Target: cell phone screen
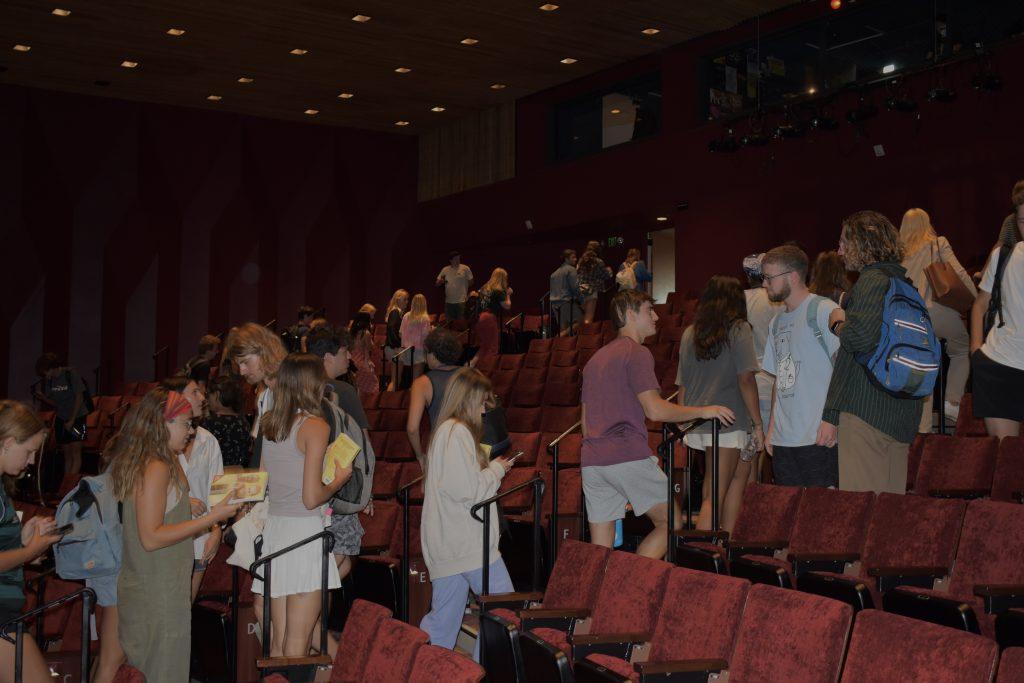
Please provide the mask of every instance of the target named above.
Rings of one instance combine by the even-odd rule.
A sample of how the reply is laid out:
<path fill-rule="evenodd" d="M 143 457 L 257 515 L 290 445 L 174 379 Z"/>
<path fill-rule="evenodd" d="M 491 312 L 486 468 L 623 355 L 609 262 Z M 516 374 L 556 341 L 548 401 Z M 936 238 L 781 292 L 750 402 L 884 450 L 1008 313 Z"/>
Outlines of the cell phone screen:
<path fill-rule="evenodd" d="M 73 531 L 75 525 L 71 524 L 68 524 L 57 528 L 51 533 L 54 535 L 63 536 Z"/>

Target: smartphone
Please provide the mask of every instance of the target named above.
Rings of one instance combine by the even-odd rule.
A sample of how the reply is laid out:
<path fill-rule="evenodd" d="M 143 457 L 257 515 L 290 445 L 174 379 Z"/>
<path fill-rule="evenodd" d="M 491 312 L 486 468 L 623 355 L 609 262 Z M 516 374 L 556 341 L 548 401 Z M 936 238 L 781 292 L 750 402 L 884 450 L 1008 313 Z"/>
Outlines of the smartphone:
<path fill-rule="evenodd" d="M 519 452 L 512 456 L 507 459 L 507 460 L 510 465 L 512 464 L 517 460 L 524 455 L 524 451 L 519 451 Z"/>
<path fill-rule="evenodd" d="M 50 535 L 56 535 L 62 537 L 73 531 L 75 525 L 71 524 L 68 524 L 63 526 L 58 527 L 53 530 Z"/>

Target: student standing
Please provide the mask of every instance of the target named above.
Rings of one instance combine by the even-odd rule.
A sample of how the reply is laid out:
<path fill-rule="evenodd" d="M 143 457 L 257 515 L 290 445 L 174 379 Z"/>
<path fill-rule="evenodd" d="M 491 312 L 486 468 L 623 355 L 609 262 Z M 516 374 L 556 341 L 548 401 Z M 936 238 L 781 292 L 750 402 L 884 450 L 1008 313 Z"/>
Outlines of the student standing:
<path fill-rule="evenodd" d="M 379 394 L 380 382 L 373 360 L 373 326 L 371 313 L 360 311 L 354 318 L 349 329 L 352 342 L 350 350 L 351 359 L 355 365 L 355 383 L 360 393 L 367 394 Z M 307 351 L 308 349 L 308 335 L 307 337 Z"/>
<path fill-rule="evenodd" d="M 420 426 L 424 411 L 428 413 L 431 429 L 436 429 L 439 424 L 439 418 L 445 392 L 452 377 L 459 369 L 463 352 L 463 348 L 456 335 L 444 328 L 438 328 L 430 332 L 425 341 L 426 359 L 430 371 L 413 381 L 410 393 L 410 402 L 407 420 L 406 433 L 420 466 L 425 470 L 426 459 L 420 441 Z"/>
<path fill-rule="evenodd" d="M 597 351 L 583 370 L 581 428 L 583 439 L 581 457 L 583 487 L 592 543 L 611 548 L 614 541 L 616 521 L 624 518 L 627 502 L 637 516 L 647 515 L 655 527 L 639 545 L 637 553 L 647 557 L 662 558 L 666 552 L 667 503 L 666 496 L 667 478 L 650 449 L 645 421 L 680 422 L 701 418 L 718 418 L 728 425 L 734 418 L 732 410 L 719 406 L 685 407 L 662 400 L 651 351 L 642 345 L 644 339 L 655 334 L 657 318 L 650 295 L 636 290 L 625 290 L 616 294 L 611 303 L 611 318 L 618 331 L 618 337 Z M 681 524 L 681 513 L 676 509 L 676 525 Z"/>
<path fill-rule="evenodd" d="M 401 333 L 402 347 L 411 349 L 404 354 L 401 361 L 403 365 L 412 365 L 414 380 L 422 374 L 425 360 L 424 351 L 424 341 L 431 329 L 431 323 L 427 307 L 426 297 L 422 294 L 417 294 L 412 299 L 410 311 L 403 316 L 401 327 Z"/>
<path fill-rule="evenodd" d="M 120 431 L 108 448 L 111 452 L 111 477 L 115 495 L 123 504 L 123 525 L 124 543 L 117 595 L 120 641 L 129 663 L 143 673 L 148 681 L 154 683 L 180 683 L 188 680 L 190 663 L 191 625 L 190 585 L 193 565 L 193 537 L 232 517 L 240 506 L 221 503 L 194 520 L 191 515 L 187 480 L 175 455 L 184 449 L 192 432 L 192 404 L 181 394 L 158 387 L 149 392 L 128 414 Z"/>
<path fill-rule="evenodd" d="M 395 291 L 390 301 L 385 314 L 386 332 L 386 340 L 384 350 L 384 360 L 389 365 L 390 381 L 386 391 L 393 391 L 397 388 L 399 380 L 398 367 L 393 361 L 395 355 L 402 347 L 400 330 L 403 317 L 409 304 L 409 296 L 407 290 L 400 289 Z"/>
<path fill-rule="evenodd" d="M 203 427 L 213 435 L 220 447 L 224 466 L 244 467 L 249 459 L 252 445 L 251 426 L 243 414 L 243 389 L 238 379 L 229 375 L 220 375 L 210 385 L 208 396 L 209 415 L 203 420 Z"/>
<path fill-rule="evenodd" d="M 512 463 L 501 457 L 489 461 L 480 444 L 483 433 L 482 414 L 491 389 L 489 380 L 476 370 L 463 367 L 452 377 L 440 408 L 440 423 L 433 433 L 428 451 L 421 529 L 423 555 L 432 583 L 431 609 L 419 626 L 429 634 L 432 644 L 449 649 L 454 648 L 464 614 L 469 590 L 480 593 L 482 589 L 482 558 L 480 550 L 480 524 L 469 515 L 472 506 L 494 495 Z M 513 592 L 514 588 L 498 548 L 499 539 L 498 514 L 492 510 L 490 536 L 491 543 L 488 593 Z"/>
<path fill-rule="evenodd" d="M 437 286 L 444 286 L 445 294 L 445 307 L 444 312 L 446 320 L 465 320 L 465 309 L 468 296 L 474 277 L 469 267 L 461 263 L 461 257 L 458 251 L 451 251 L 449 255 L 449 264 L 439 272 L 436 281 Z"/>
<path fill-rule="evenodd" d="M 0 624 L 19 617 L 25 604 L 23 566 L 39 557 L 62 537 L 53 534 L 54 522 L 52 517 L 35 516 L 22 524 L 5 487 L 0 485 Z M 36 460 L 48 435 L 43 421 L 24 404 L 9 400 L 0 400 L 0 472 L 7 477 L 18 477 Z M 23 650 L 23 681 L 51 681 L 46 665 L 35 641 L 27 630 L 22 640 Z M 0 640 L 0 681 L 7 683 L 14 680 L 15 645 L 5 640 Z"/>
<path fill-rule="evenodd" d="M 582 299 L 577 270 L 577 255 L 575 250 L 567 249 L 562 252 L 563 260 L 561 266 L 551 274 L 549 296 L 552 323 L 558 330 L 560 335 L 566 335 L 575 330 L 583 319 Z"/>
<path fill-rule="evenodd" d="M 839 307 L 832 300 L 810 293 L 805 285 L 808 263 L 807 255 L 796 246 L 782 246 L 767 252 L 762 264 L 764 287 L 771 301 L 784 303 L 784 308 L 771 321 L 764 351 L 764 369 L 774 377 L 769 424 L 766 436 L 766 448 L 771 455 L 776 485 L 837 487 L 839 483 L 837 446 L 816 444 L 822 410 L 830 381 L 834 357 L 839 347 L 839 339 L 828 330 L 830 314 Z"/>
<path fill-rule="evenodd" d="M 62 365 L 55 353 L 45 353 L 36 361 L 36 371 L 42 381 L 42 389 L 35 394 L 37 398 L 56 412 L 55 429 L 56 443 L 60 446 L 64 459 L 64 474 L 78 474 L 81 469 L 82 442 L 86 439 L 85 423 L 89 411 L 85 404 L 86 385 L 77 370 L 69 366 Z"/>

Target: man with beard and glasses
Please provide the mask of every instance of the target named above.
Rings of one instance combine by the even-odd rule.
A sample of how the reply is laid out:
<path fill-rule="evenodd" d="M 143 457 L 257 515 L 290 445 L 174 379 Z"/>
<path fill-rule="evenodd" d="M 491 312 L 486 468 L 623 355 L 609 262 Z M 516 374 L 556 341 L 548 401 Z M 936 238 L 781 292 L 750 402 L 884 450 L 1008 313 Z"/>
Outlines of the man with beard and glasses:
<path fill-rule="evenodd" d="M 834 310 L 842 311 L 832 300 L 810 293 L 805 283 L 808 269 L 808 256 L 796 246 L 782 246 L 768 251 L 762 262 L 762 276 L 764 288 L 772 302 L 781 302 L 785 307 L 771 320 L 764 350 L 763 369 L 775 377 L 766 442 L 767 452 L 772 455 L 775 481 L 779 485 L 837 487 L 839 482 L 837 444 L 834 436 L 823 445 L 817 445 L 822 423 L 821 416 L 830 382 L 834 358 L 840 344 L 838 337 L 829 331 L 829 319 Z"/>

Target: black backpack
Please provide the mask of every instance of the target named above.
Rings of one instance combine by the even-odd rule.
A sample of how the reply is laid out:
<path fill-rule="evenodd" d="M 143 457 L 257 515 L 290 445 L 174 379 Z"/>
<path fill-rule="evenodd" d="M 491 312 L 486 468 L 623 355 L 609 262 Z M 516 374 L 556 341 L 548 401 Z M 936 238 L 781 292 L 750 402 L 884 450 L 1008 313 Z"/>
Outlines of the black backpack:
<path fill-rule="evenodd" d="M 1002 312 L 1002 297 L 1001 293 L 1003 277 L 1007 263 L 1014 247 L 1003 243 L 1000 247 L 995 276 L 988 306 L 983 321 L 983 338 L 987 336 L 992 327 L 1003 327 L 1004 323 Z M 998 317 L 998 324 L 995 323 Z"/>

